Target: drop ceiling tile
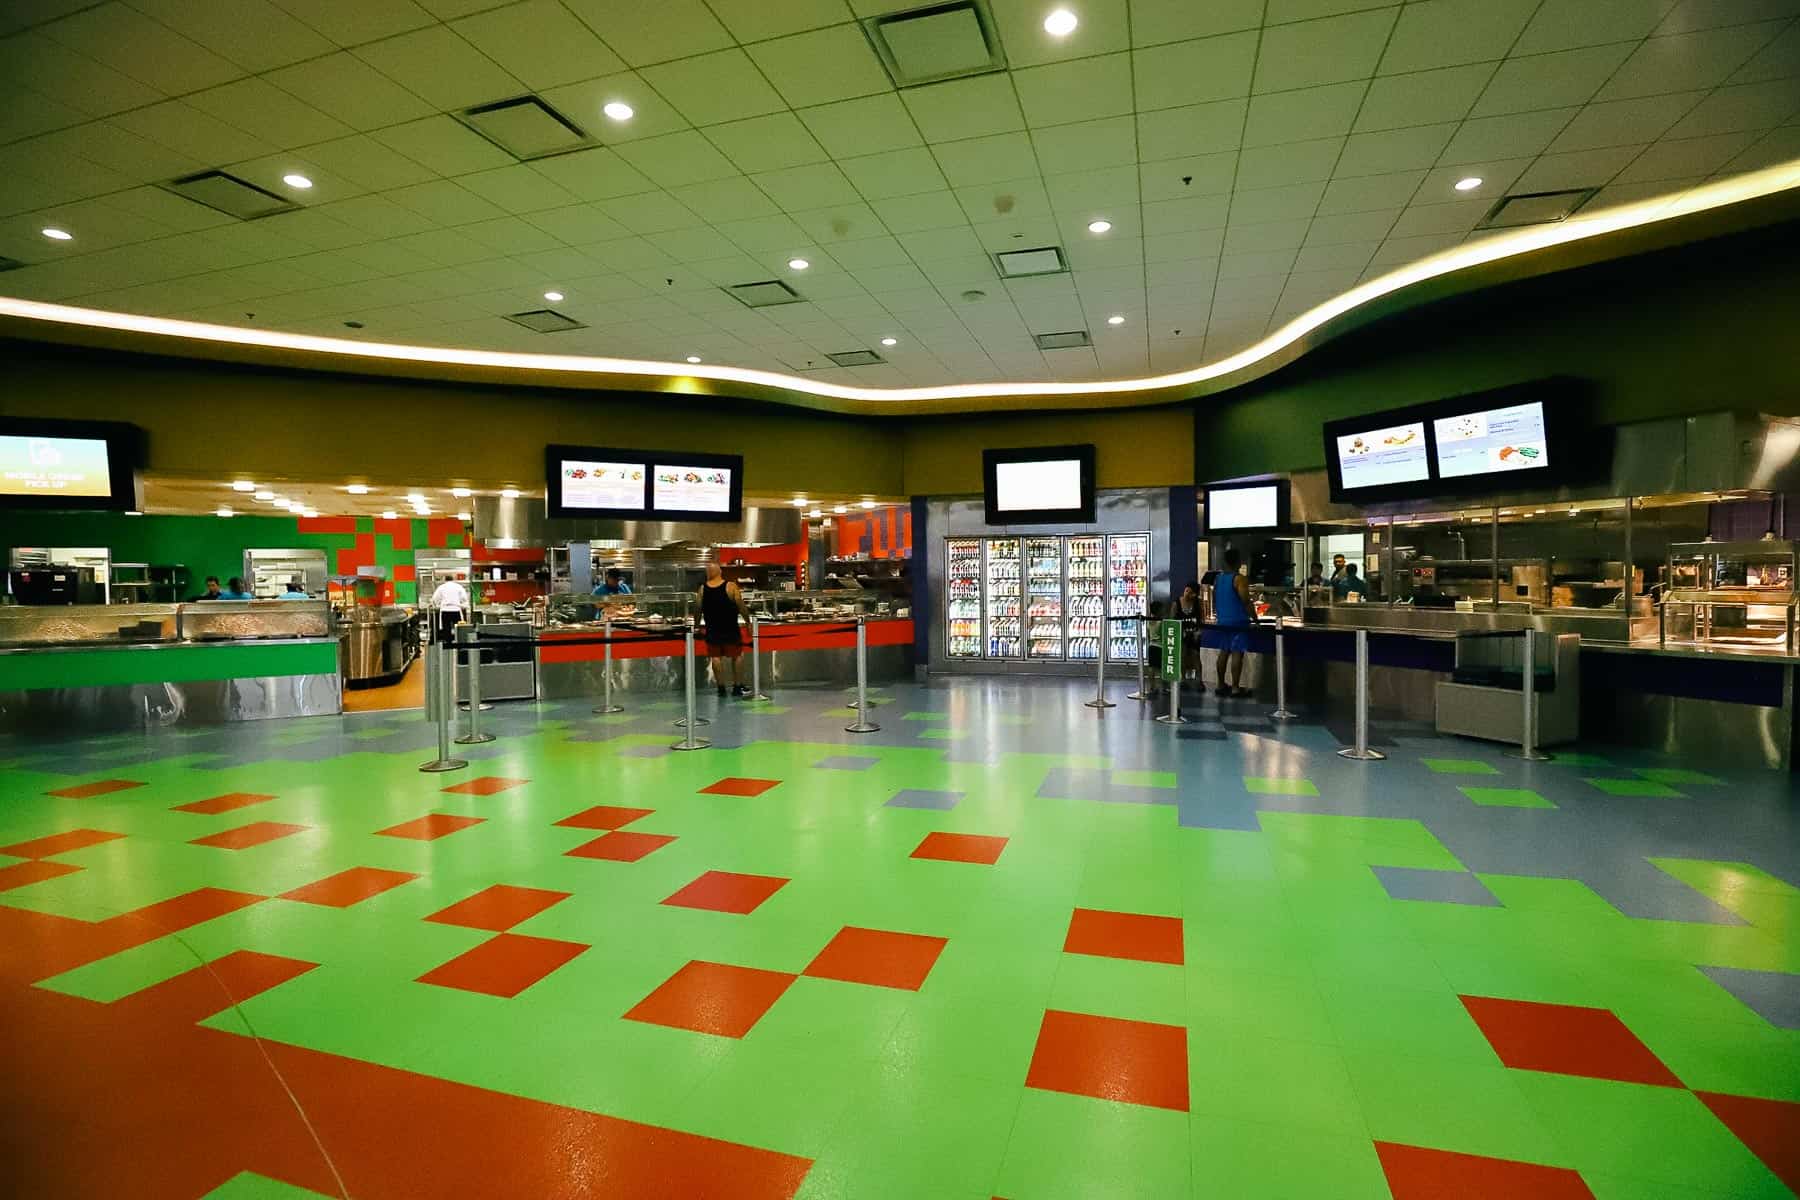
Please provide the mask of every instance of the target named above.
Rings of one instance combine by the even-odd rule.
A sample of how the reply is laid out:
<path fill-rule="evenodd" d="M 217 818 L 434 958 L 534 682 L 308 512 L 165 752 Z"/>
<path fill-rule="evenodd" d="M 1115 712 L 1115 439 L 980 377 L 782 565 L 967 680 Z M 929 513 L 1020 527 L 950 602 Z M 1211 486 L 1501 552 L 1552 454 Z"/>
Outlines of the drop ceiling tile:
<path fill-rule="evenodd" d="M 1130 117 L 1116 117 L 1108 119 L 1036 129 L 1031 136 L 1041 170 L 1047 174 L 1057 174 L 1108 167 L 1134 164 L 1137 160 L 1134 120 Z"/>
<path fill-rule="evenodd" d="M 932 281 L 925 276 L 916 265 L 906 263 L 886 266 L 859 269 L 852 272 L 853 277 L 859 285 L 873 293 L 897 291 L 929 287 Z"/>
<path fill-rule="evenodd" d="M 123 3 L 113 0 L 39 27 L 39 32 L 66 48 L 131 77 L 167 95 L 174 96 L 217 85 L 244 75 L 242 68 Z"/>
<path fill-rule="evenodd" d="M 1318 211 L 1319 217 L 1400 208 L 1407 204 L 1416 193 L 1427 172 L 1421 169 L 1357 177 L 1337 177 L 1328 184 Z"/>
<path fill-rule="evenodd" d="M 1139 158 L 1144 162 L 1234 150 L 1239 147 L 1246 117 L 1248 100 L 1236 99 L 1137 114 Z"/>
<path fill-rule="evenodd" d="M 1599 102 L 1689 90 L 1710 89 L 1721 84 L 1774 39 L 1787 23 L 1776 21 L 1645 40 L 1595 97 Z"/>
<path fill-rule="evenodd" d="M 1663 135 L 1674 123 L 1694 108 L 1706 95 L 1702 92 L 1686 92 L 1591 104 L 1580 110 L 1547 149 L 1557 152 L 1651 142 Z"/>
<path fill-rule="evenodd" d="M 1176 43 L 1132 51 L 1136 104 L 1139 112 L 1248 96 L 1257 56 L 1257 34 L 1246 32 Z"/>
<path fill-rule="evenodd" d="M 798 115 L 812 133 L 833 157 L 861 156 L 922 145 L 922 141 L 907 110 L 892 92 L 801 110 Z"/>
<path fill-rule="evenodd" d="M 829 156 L 792 112 L 782 112 L 709 127 L 704 130 L 705 137 L 743 172 L 772 170 L 824 161 Z"/>
<path fill-rule="evenodd" d="M 1048 34 L 1042 26 L 1048 7 L 1040 0 L 989 0 L 1009 63 L 1016 68 L 1121 51 L 1129 47 L 1129 20 L 1126 0 L 1082 0 L 1077 10 L 1081 22 L 1072 33 L 1060 38 Z M 917 7 L 909 3 L 899 7 Z"/>
<path fill-rule="evenodd" d="M 690 130 L 622 144 L 616 149 L 620 157 L 657 184 L 665 188 L 737 176 L 739 170 L 705 138 L 697 131 Z"/>
<path fill-rule="evenodd" d="M 583 254 L 604 269 L 618 271 L 658 269 L 673 265 L 667 254 L 641 237 L 629 237 L 589 244 L 583 248 Z"/>
<path fill-rule="evenodd" d="M 1026 127 L 1009 76 L 999 73 L 905 89 L 901 97 L 924 139 L 932 143 L 1020 130 Z"/>
<path fill-rule="evenodd" d="M 832 257 L 846 270 L 859 271 L 911 263 L 913 257 L 896 237 L 884 235 L 843 242 L 831 248 Z"/>
<path fill-rule="evenodd" d="M 1028 125 L 1039 127 L 1131 114 L 1133 106 L 1131 62 L 1129 54 L 1119 53 L 1019 70 L 1012 76 Z"/>
<path fill-rule="evenodd" d="M 1297 250 L 1305 239 L 1310 221 L 1310 217 L 1302 219 L 1231 225 L 1225 230 L 1224 252 L 1230 254 Z"/>
<path fill-rule="evenodd" d="M 186 200 L 158 187 L 142 186 L 108 195 L 104 201 L 106 205 L 181 232 L 191 232 L 233 222 L 235 218 Z"/>
<path fill-rule="evenodd" d="M 403 208 L 382 196 L 368 195 L 335 202 L 321 207 L 317 210 L 377 238 L 393 236 L 424 231 L 433 227 L 428 220 Z"/>
<path fill-rule="evenodd" d="M 1290 271 L 1297 254 L 1297 249 L 1257 253 L 1227 254 L 1220 257 L 1218 276 L 1219 281 L 1251 279 L 1266 276 L 1284 276 Z"/>
<path fill-rule="evenodd" d="M 1235 225 L 1312 218 L 1328 186 L 1322 180 L 1288 185 L 1263 188 L 1239 189 L 1230 198 L 1229 222 Z"/>
<path fill-rule="evenodd" d="M 1630 145 L 1548 154 L 1538 157 L 1514 184 L 1513 191 L 1526 194 L 1600 187 L 1609 182 L 1626 166 L 1639 157 L 1646 148 L 1642 145 Z M 1410 233 L 1423 232 L 1427 230 L 1406 230 Z"/>
<path fill-rule="evenodd" d="M 354 55 L 396 82 L 441 109 L 456 109 L 513 97 L 530 90 L 446 26 L 434 26 L 357 47 Z"/>
<path fill-rule="evenodd" d="M 1122 232 L 1136 224 L 1136 213 L 1140 197 L 1137 166 L 1123 166 L 1044 176 L 1044 185 L 1054 210 L 1065 218 L 1077 218 L 1083 226 L 1093 219 L 1104 218 L 1111 221 Z"/>
<path fill-rule="evenodd" d="M 563 0 L 567 7 L 632 66 L 644 66 L 731 47 L 732 37 L 701 0 L 660 0 L 650 5 L 637 0 Z"/>
<path fill-rule="evenodd" d="M 854 202 L 788 213 L 793 222 L 817 245 L 831 248 L 834 254 L 837 246 L 846 242 L 882 236 L 888 232 L 870 208 L 863 204 Z"/>
<path fill-rule="evenodd" d="M 205 163 L 223 163 L 262 156 L 277 148 L 264 141 L 225 123 L 182 101 L 169 101 L 113 116 L 110 120 L 112 124 Z"/>
<path fill-rule="evenodd" d="M 532 89 L 548 88 L 623 70 L 626 64 L 608 49 L 587 25 L 578 20 L 556 0 L 527 0 L 458 20 L 450 27 L 473 46 Z"/>
<path fill-rule="evenodd" d="M 1365 275 L 1383 273 L 1397 266 L 1430 256 L 1458 245 L 1465 235 L 1454 233 L 1392 238 L 1385 242 L 1372 259 Z"/>
<path fill-rule="evenodd" d="M 1117 267 L 1146 263 L 1146 240 L 1141 237 L 1120 235 L 1116 233 L 1106 237 L 1064 242 L 1065 252 L 1071 267 L 1076 271 Z M 978 226 L 976 230 L 990 250 L 1011 248 L 1002 244 Z M 1222 231 L 1213 231 L 1222 235 Z"/>
<path fill-rule="evenodd" d="M 1256 28 L 1263 23 L 1264 0 L 1213 0 L 1207 3 L 1197 3 L 1192 0 L 1130 0 L 1131 34 L 1134 46 L 1147 46 Z"/>
<path fill-rule="evenodd" d="M 186 102 L 233 126 L 245 130 L 274 147 L 286 149 L 351 134 L 351 128 L 261 78 L 246 78 L 232 83 L 198 92 L 187 97 Z"/>
<path fill-rule="evenodd" d="M 690 123 L 635 72 L 623 72 L 548 90 L 542 94 L 544 100 L 604 144 L 611 145 L 663 135 L 691 127 Z M 634 110 L 634 115 L 626 121 L 614 121 L 603 114 L 604 105 L 615 101 L 624 102 Z"/>
<path fill-rule="evenodd" d="M 755 174 L 752 179 L 766 194 L 786 211 L 792 212 L 838 204 L 855 203 L 859 196 L 840 170 L 830 162 Z"/>
<path fill-rule="evenodd" d="M 1665 133 L 1668 138 L 1682 138 L 1770 128 L 1793 118 L 1800 104 L 1791 81 L 1778 81 L 1724 87 L 1716 90 Z"/>
<path fill-rule="evenodd" d="M 515 160 L 507 153 L 449 116 L 439 115 L 378 130 L 369 135 L 392 150 L 442 175 L 454 175 L 512 164 Z"/>
<path fill-rule="evenodd" d="M 837 159 L 837 164 L 866 200 L 872 201 L 945 189 L 947 185 L 930 150 L 920 147 L 864 156 Z"/>
<path fill-rule="evenodd" d="M 581 199 L 592 201 L 653 190 L 656 185 L 611 148 L 595 148 L 533 161 L 530 165 L 533 170 Z"/>
<path fill-rule="evenodd" d="M 1465 233 L 1474 227 L 1493 206 L 1488 200 L 1460 200 L 1446 203 L 1415 205 L 1405 210 L 1399 217 L 1390 233 L 1390 237 L 1403 237 L 1430 234 Z M 1532 190 L 1557 190 L 1553 187 Z"/>
<path fill-rule="evenodd" d="M 52 100 L 91 116 L 102 116 L 157 102 L 164 97 L 160 91 L 77 53 L 33 30 L 0 40 L 0 77 L 36 90 Z"/>
<path fill-rule="evenodd" d="M 212 4 L 202 0 L 133 0 L 132 7 L 247 71 L 263 72 L 331 52 L 335 47 L 328 39 L 266 0 L 235 0 L 229 5 Z"/>
<path fill-rule="evenodd" d="M 1500 158 L 1530 157 L 1543 152 L 1581 110 L 1571 107 L 1466 120 L 1444 150 L 1441 159 L 1446 165 Z"/>
<path fill-rule="evenodd" d="M 88 119 L 86 114 L 32 90 L 19 87 L 14 89 L 10 97 L 10 105 L 0 112 L 0 144 L 61 128 L 74 126 Z"/>
<path fill-rule="evenodd" d="M 891 91 L 892 83 L 859 26 L 847 23 L 748 46 L 747 53 L 790 106 L 802 108 Z"/>
<path fill-rule="evenodd" d="M 1693 177 L 1686 179 L 1678 179 L 1612 184 L 1598 192 L 1582 206 L 1581 213 L 1585 216 L 1604 209 L 1652 199 L 1673 199 L 1705 181 L 1705 177 Z"/>
<path fill-rule="evenodd" d="M 985 249 L 981 253 L 953 259 L 934 259 L 920 261 L 918 268 L 932 285 L 954 291 L 972 287 L 980 287 L 998 281 L 995 271 Z"/>
<path fill-rule="evenodd" d="M 1788 125 L 1761 133 L 1750 148 L 1732 160 L 1727 168 L 1734 171 L 1753 171 L 1800 158 L 1800 125 Z"/>
<path fill-rule="evenodd" d="M 1538 6 L 1539 0 L 1427 0 L 1406 5 L 1395 27 L 1379 69 L 1383 75 L 1503 59 Z"/>
<path fill-rule="evenodd" d="M 1032 139 L 1022 131 L 936 144 L 931 150 L 944 177 L 952 186 L 961 187 L 1030 176 L 1038 172 L 1038 160 L 1033 150 Z"/>
<path fill-rule="evenodd" d="M 598 201 L 594 205 L 599 211 L 635 234 L 644 235 L 705 224 L 702 220 L 666 192 L 652 192 Z"/>
<path fill-rule="evenodd" d="M 1793 78 L 1800 75 L 1800 23 L 1788 26 L 1787 30 L 1769 43 L 1746 64 L 1731 76 L 1730 82 L 1735 84 Z"/>
<path fill-rule="evenodd" d="M 274 194 L 284 196 L 302 205 L 316 205 L 365 193 L 372 189 L 327 170 L 317 161 L 299 152 L 283 152 L 265 158 L 229 164 L 226 168 L 232 175 Z M 296 172 L 310 178 L 314 186 L 309 189 L 295 189 L 285 182 L 285 175 Z"/>
<path fill-rule="evenodd" d="M 995 230 L 1025 230 L 1039 225 L 1054 231 L 1054 213 L 1049 202 L 1048 195 L 1040 179 L 1028 178 L 992 184 L 952 189 L 971 223 L 979 227 L 990 226 Z"/>
<path fill-rule="evenodd" d="M 1621 184 L 1683 179 L 1687 177 L 1708 175 L 1720 170 L 1757 141 L 1759 135 L 1754 131 L 1739 131 L 1696 138 L 1663 140 L 1647 148 L 1618 174 L 1615 181 Z"/>
<path fill-rule="evenodd" d="M 1227 195 L 1212 195 L 1142 204 L 1142 226 L 1145 236 L 1225 227 L 1231 197 Z"/>
<path fill-rule="evenodd" d="M 718 123 L 782 110 L 786 106 L 742 50 L 730 49 L 645 68 L 641 73 L 644 79 L 685 118 L 698 126 Z"/>
<path fill-rule="evenodd" d="M 1434 198 L 1436 203 L 1458 198 L 1481 198 L 1493 201 L 1515 190 L 1514 183 L 1536 159 L 1530 158 L 1488 159 L 1437 168 L 1428 173 L 1419 188 L 1419 198 Z M 1459 191 L 1455 184 L 1470 178 L 1477 178 L 1482 181 L 1473 188 Z"/>
<path fill-rule="evenodd" d="M 913 261 L 926 262 L 957 259 L 979 258 L 986 252 L 972 229 L 964 225 L 943 229 L 909 232 L 896 235 L 897 241 Z"/>
<path fill-rule="evenodd" d="M 1231 191 L 1235 177 L 1238 154 L 1232 152 L 1161 161 L 1140 166 L 1140 195 L 1144 203 Z"/>
<path fill-rule="evenodd" d="M 129 132 L 108 121 L 93 121 L 37 138 L 14 147 L 14 153 L 30 152 L 24 163 L 41 168 L 42 173 L 58 172 L 71 159 L 83 159 L 132 179 L 143 182 L 162 180 L 184 174 L 210 164 Z"/>
<path fill-rule="evenodd" d="M 793 221 L 785 216 L 771 216 L 724 222 L 714 222 L 716 227 L 742 249 L 751 254 L 759 254 L 763 252 L 802 243 L 806 236 Z"/>
<path fill-rule="evenodd" d="M 1493 76 L 1493 65 L 1485 63 L 1378 77 L 1372 82 L 1356 118 L 1355 127 L 1358 133 L 1461 120 L 1466 116 Z"/>
<path fill-rule="evenodd" d="M 1343 138 L 1328 138 L 1320 140 L 1246 149 L 1240 154 L 1235 186 L 1239 189 L 1274 187 L 1330 178 L 1347 141 Z"/>
<path fill-rule="evenodd" d="M 1251 99 L 1243 135 L 1244 147 L 1263 146 L 1343 135 L 1348 133 L 1362 103 L 1367 84 L 1363 81 L 1345 83 L 1257 95 Z M 1457 119 L 1463 114 L 1458 113 L 1441 119 Z M 1407 124 L 1419 124 L 1423 121 L 1408 121 Z"/>
<path fill-rule="evenodd" d="M 738 248 L 727 238 L 710 227 L 698 226 L 685 229 L 649 234 L 646 239 L 680 263 L 695 263 L 734 254 Z"/>
<path fill-rule="evenodd" d="M 1143 239 L 1145 260 L 1152 263 L 1175 262 L 1216 258 L 1220 254 L 1225 234 L 1224 229 L 1209 229 L 1150 236 Z"/>
<path fill-rule="evenodd" d="M 524 163 L 510 166 L 460 176 L 457 181 L 467 189 L 514 215 L 556 208 L 576 203 L 579 199 Z"/>
<path fill-rule="evenodd" d="M 299 153 L 305 160 L 317 163 L 331 173 L 342 177 L 363 188 L 380 191 L 421 182 L 436 177 L 438 173 L 368 136 L 359 134 L 302 148 Z"/>
<path fill-rule="evenodd" d="M 1680 0 L 1654 31 L 1659 35 L 1675 34 L 1722 26 L 1744 24 L 1794 15 L 1794 0 Z"/>
<path fill-rule="evenodd" d="M 352 128 L 364 131 L 431 115 L 433 107 L 348 52 L 338 52 L 275 71 L 265 76 L 270 83 Z"/>
<path fill-rule="evenodd" d="M 676 198 L 706 221 L 726 221 L 778 214 L 780 210 L 766 195 L 746 178 L 735 176 L 670 189 Z"/>
<path fill-rule="evenodd" d="M 740 43 L 759 41 L 853 20 L 854 16 L 844 0 L 709 0 L 709 7 Z"/>
<path fill-rule="evenodd" d="M 432 23 L 434 17 L 411 0 L 274 0 L 279 6 L 341 46 L 349 47 L 417 29 Z"/>
<path fill-rule="evenodd" d="M 1643 38 L 1650 34 L 1674 6 L 1676 0 L 1545 0 L 1519 39 L 1513 53 L 1523 55 Z"/>
<path fill-rule="evenodd" d="M 1477 118 L 1587 103 L 1632 52 L 1632 43 L 1617 43 L 1510 59 L 1501 63 L 1470 114 Z"/>
<path fill-rule="evenodd" d="M 557 248 L 561 244 L 559 239 L 521 218 L 506 216 L 458 226 L 463 234 L 498 254 L 506 255 L 536 252 Z"/>
<path fill-rule="evenodd" d="M 1254 91 L 1259 93 L 1311 87 L 1367 78 L 1374 74 L 1399 10 L 1391 8 L 1360 12 L 1265 28 L 1257 58 Z"/>
<path fill-rule="evenodd" d="M 1313 265 L 1302 269 L 1349 264 L 1326 252 L 1341 246 L 1365 247 L 1367 252 L 1357 266 L 1366 265 L 1367 257 L 1381 241 L 1387 237 L 1403 209 L 1387 208 L 1364 212 L 1315 217 L 1302 244 L 1302 255 Z"/>
<path fill-rule="evenodd" d="M 949 227 L 967 223 L 968 219 L 953 193 L 946 190 L 890 198 L 870 199 L 871 206 L 888 229 L 894 233 Z"/>

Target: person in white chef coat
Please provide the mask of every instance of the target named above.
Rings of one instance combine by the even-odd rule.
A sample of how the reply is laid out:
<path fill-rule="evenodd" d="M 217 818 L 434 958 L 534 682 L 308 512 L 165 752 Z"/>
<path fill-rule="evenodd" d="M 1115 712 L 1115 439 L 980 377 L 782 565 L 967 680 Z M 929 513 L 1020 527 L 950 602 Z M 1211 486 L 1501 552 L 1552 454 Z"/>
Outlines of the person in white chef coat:
<path fill-rule="evenodd" d="M 455 627 L 470 614 L 470 596 L 465 582 L 467 573 L 459 572 L 452 578 L 447 579 L 434 590 L 430 598 L 430 606 L 437 611 L 436 640 L 443 645 L 453 643 Z"/>

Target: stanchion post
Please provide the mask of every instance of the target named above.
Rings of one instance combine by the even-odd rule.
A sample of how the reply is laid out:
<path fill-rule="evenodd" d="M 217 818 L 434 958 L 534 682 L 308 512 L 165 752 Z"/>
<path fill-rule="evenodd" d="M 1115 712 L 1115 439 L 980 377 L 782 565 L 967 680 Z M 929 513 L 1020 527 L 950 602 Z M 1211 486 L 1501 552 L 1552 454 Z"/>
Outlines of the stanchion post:
<path fill-rule="evenodd" d="M 1181 660 L 1182 637 L 1179 633 L 1171 638 L 1165 632 L 1173 622 L 1165 621 L 1159 625 L 1159 640 L 1164 645 L 1163 677 L 1169 686 L 1170 701 L 1168 713 L 1153 718 L 1156 722 L 1171 725 L 1190 723 L 1181 713 L 1181 684 L 1184 666 Z"/>
<path fill-rule="evenodd" d="M 869 720 L 870 706 L 867 697 L 867 670 L 866 615 L 858 614 L 856 618 L 856 641 L 857 699 L 854 705 L 858 713 L 857 720 L 845 727 L 847 732 L 864 733 L 879 731 L 880 725 Z"/>
<path fill-rule="evenodd" d="M 1140 614 L 1136 619 L 1136 626 L 1138 630 L 1137 647 L 1137 690 L 1126 697 L 1130 700 L 1143 701 L 1150 698 L 1146 683 L 1148 629 L 1146 618 Z"/>
<path fill-rule="evenodd" d="M 1356 680 L 1354 746 L 1339 749 L 1339 756 L 1354 760 L 1369 761 L 1384 760 L 1386 755 L 1368 747 L 1368 649 L 1367 630 L 1358 629 L 1355 634 Z"/>
<path fill-rule="evenodd" d="M 468 687 L 468 728 L 464 734 L 454 739 L 457 744 L 479 744 L 495 741 L 495 734 L 480 731 L 479 714 L 484 707 L 481 697 L 481 650 L 478 644 L 478 630 L 474 626 L 465 622 L 458 625 L 456 631 L 457 646 L 453 654 L 462 659 L 467 669 Z"/>
<path fill-rule="evenodd" d="M 1270 714 L 1273 720 L 1289 720 L 1296 719 L 1298 714 L 1288 709 L 1285 664 L 1284 638 L 1281 626 L 1278 622 L 1274 633 L 1276 685 L 1277 701 L 1275 710 Z"/>
<path fill-rule="evenodd" d="M 426 716 L 437 723 L 438 757 L 419 766 L 420 772 L 437 773 L 466 768 L 467 761 L 451 757 L 449 724 L 451 711 L 454 707 L 452 647 L 436 641 L 434 628 L 434 637 L 428 648 L 426 664 Z"/>
<path fill-rule="evenodd" d="M 1106 660 L 1104 652 L 1097 652 L 1096 656 L 1097 670 L 1097 677 L 1095 698 L 1089 702 L 1085 702 L 1085 706 L 1098 710 L 1102 710 L 1117 707 L 1114 703 L 1106 699 L 1105 690 L 1105 666 Z"/>
<path fill-rule="evenodd" d="M 1524 632 L 1523 673 L 1521 688 L 1522 696 L 1522 732 L 1521 745 L 1518 751 L 1506 751 L 1508 755 L 1527 761 L 1548 761 L 1552 756 L 1537 749 L 1536 742 L 1535 651 L 1536 629 L 1527 628 Z"/>
<path fill-rule="evenodd" d="M 591 710 L 595 715 L 605 715 L 623 712 L 623 706 L 614 703 L 612 697 L 613 675 L 612 620 L 609 609 L 603 618 L 603 636 L 605 643 L 603 650 L 603 668 L 602 703 Z"/>
<path fill-rule="evenodd" d="M 760 645 L 760 615 L 752 612 L 750 619 L 752 642 L 752 701 L 767 701 L 771 698 L 762 690 L 760 667 L 761 658 Z"/>
<path fill-rule="evenodd" d="M 695 737 L 694 729 L 705 720 L 696 716 L 695 645 L 695 627 L 690 624 L 685 632 L 684 657 L 685 664 L 684 679 L 685 705 L 685 719 L 676 723 L 686 730 L 682 740 L 674 744 L 672 748 L 679 751 L 696 750 L 711 747 L 711 740 Z"/>

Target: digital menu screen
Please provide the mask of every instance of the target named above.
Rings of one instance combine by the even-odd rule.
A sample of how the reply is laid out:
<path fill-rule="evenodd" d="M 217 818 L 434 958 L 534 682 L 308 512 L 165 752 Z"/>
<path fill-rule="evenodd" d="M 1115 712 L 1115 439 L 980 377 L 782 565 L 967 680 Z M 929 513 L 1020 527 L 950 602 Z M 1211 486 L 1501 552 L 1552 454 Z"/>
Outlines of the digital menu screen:
<path fill-rule="evenodd" d="M 1276 528 L 1284 523 L 1283 502 L 1285 485 L 1276 483 L 1246 487 L 1210 488 L 1206 491 L 1206 524 L 1209 532 L 1268 529 Z"/>
<path fill-rule="evenodd" d="M 1536 401 L 1504 407 L 1480 410 L 1435 419 L 1433 423 L 1439 477 L 1447 479 L 1546 468 L 1550 465 L 1548 433 L 1543 402 Z"/>
<path fill-rule="evenodd" d="M 670 464 L 654 463 L 652 505 L 659 514 L 729 514 L 732 509 L 734 471 L 730 467 Z"/>
<path fill-rule="evenodd" d="M 1431 476 L 1425 425 L 1423 420 L 1386 427 L 1337 435 L 1335 439 L 1336 459 L 1339 466 L 1342 490 L 1348 494 L 1366 489 L 1427 481 Z"/>
<path fill-rule="evenodd" d="M 104 498 L 112 495 L 112 474 L 107 440 L 100 438 L 53 437 L 0 435 L 0 495 L 12 497 L 33 497 Z"/>
<path fill-rule="evenodd" d="M 646 507 L 645 486 L 646 472 L 644 463 L 627 463 L 566 458 L 560 463 L 562 505 L 569 509 L 621 511 L 642 511 Z"/>
<path fill-rule="evenodd" d="M 1081 463 L 1076 459 L 1001 463 L 996 466 L 995 505 L 1001 512 L 1061 510 L 1078 511 L 1082 506 Z"/>

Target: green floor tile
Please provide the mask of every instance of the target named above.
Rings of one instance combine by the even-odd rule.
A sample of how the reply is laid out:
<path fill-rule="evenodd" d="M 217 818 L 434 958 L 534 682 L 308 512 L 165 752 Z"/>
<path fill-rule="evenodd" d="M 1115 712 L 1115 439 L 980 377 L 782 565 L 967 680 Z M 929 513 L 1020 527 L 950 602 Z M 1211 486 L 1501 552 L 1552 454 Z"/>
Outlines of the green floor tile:
<path fill-rule="evenodd" d="M 1308 779 L 1279 777 L 1253 777 L 1245 776 L 1243 782 L 1246 790 L 1252 794 L 1313 796 L 1319 795 L 1316 785 Z"/>
<path fill-rule="evenodd" d="M 1179 786 L 1176 772 L 1147 770 L 1121 769 L 1110 772 L 1110 781 L 1115 784 L 1126 786 L 1167 789 L 1175 789 Z"/>
<path fill-rule="evenodd" d="M 1042 1200 L 1088 1200 L 1092 1197 L 1157 1200 L 1188 1194 L 1192 1179 L 1187 1113 L 1026 1088 L 1020 1101 L 1007 1150 L 994 1184 L 994 1195 Z"/>
<path fill-rule="evenodd" d="M 1667 798 L 1683 795 L 1676 789 L 1651 779 L 1627 778 L 1601 778 L 1589 777 L 1584 782 L 1609 795 L 1619 797 Z"/>
<path fill-rule="evenodd" d="M 1263 1124 L 1207 1114 L 1191 1118 L 1194 1191 L 1195 1197 L 1238 1197 L 1262 1200 L 1313 1200 L 1327 1196 L 1344 1200 L 1388 1200 L 1389 1190 L 1372 1142 L 1363 1136 L 1299 1130 L 1281 1124 Z"/>
<path fill-rule="evenodd" d="M 905 713 L 901 719 L 909 721 L 946 721 L 950 719 L 950 713 L 931 711 L 915 711 Z"/>
<path fill-rule="evenodd" d="M 1419 761 L 1432 772 L 1438 774 L 1454 774 L 1495 775 L 1501 773 L 1495 766 L 1483 760 L 1438 758 L 1424 758 Z"/>
<path fill-rule="evenodd" d="M 1685 768 L 1639 768 L 1637 774 L 1649 780 L 1669 785 L 1723 785 L 1725 780 L 1710 774 Z"/>
<path fill-rule="evenodd" d="M 326 1194 L 298 1187 L 245 1170 L 219 1187 L 205 1194 L 202 1200 L 313 1200 Z"/>
<path fill-rule="evenodd" d="M 1464 786 L 1458 789 L 1476 805 L 1522 808 L 1555 809 L 1556 805 L 1534 790 L 1519 788 L 1491 788 Z"/>
<path fill-rule="evenodd" d="M 1486 1065 L 1467 1059 L 1445 1060 L 1411 1057 L 1385 1050 L 1348 1049 L 1344 1056 L 1372 1139 L 1556 1166 L 1570 1166 L 1553 1134 L 1515 1084 L 1518 1074 L 1496 1063 Z"/>
<path fill-rule="evenodd" d="M 919 735 L 922 739 L 937 740 L 964 740 L 968 735 L 968 731 L 960 728 L 942 728 L 932 727 L 920 731 Z"/>
<path fill-rule="evenodd" d="M 1337 1134 L 1362 1135 L 1366 1129 L 1361 1108 L 1339 1049 L 1330 1044 L 1238 1035 L 1228 1030 L 1194 1029 L 1189 1036 L 1189 1064 L 1192 1113 L 1208 1114 Z"/>

